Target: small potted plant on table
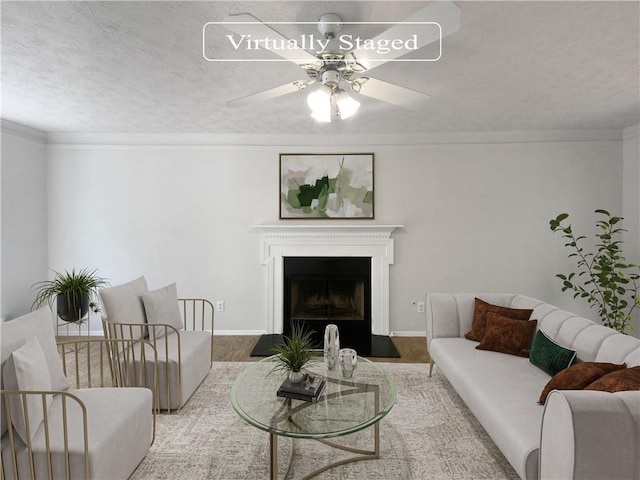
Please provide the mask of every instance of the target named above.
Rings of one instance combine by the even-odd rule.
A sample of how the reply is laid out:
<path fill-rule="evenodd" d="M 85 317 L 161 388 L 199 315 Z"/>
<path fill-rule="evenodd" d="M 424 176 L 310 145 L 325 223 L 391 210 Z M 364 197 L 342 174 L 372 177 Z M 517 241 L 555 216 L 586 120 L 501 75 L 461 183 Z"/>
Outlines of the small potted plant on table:
<path fill-rule="evenodd" d="M 284 336 L 281 343 L 275 346 L 272 350 L 275 355 L 275 365 L 272 371 L 288 372 L 291 383 L 298 383 L 304 380 L 303 367 L 309 363 L 314 356 L 314 346 L 312 340 L 312 332 L 305 330 L 303 326 L 296 324 L 292 324 L 290 336 Z"/>

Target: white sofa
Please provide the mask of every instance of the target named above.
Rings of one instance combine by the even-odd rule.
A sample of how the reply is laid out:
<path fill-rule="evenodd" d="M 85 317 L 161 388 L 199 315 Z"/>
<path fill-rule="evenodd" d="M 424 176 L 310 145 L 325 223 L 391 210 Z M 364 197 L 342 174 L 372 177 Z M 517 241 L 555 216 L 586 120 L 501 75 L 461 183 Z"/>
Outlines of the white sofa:
<path fill-rule="evenodd" d="M 544 406 L 537 404 L 540 394 L 551 377 L 531 363 L 528 358 L 475 349 L 478 342 L 465 339 L 463 335 L 471 329 L 476 297 L 494 305 L 533 310 L 530 318 L 538 320 L 537 327 L 558 343 L 574 350 L 579 361 L 626 363 L 627 367 L 640 366 L 640 339 L 622 334 L 533 298 L 514 294 L 428 294 L 426 298 L 426 327 L 428 351 L 437 368 L 443 373 L 522 479 L 594 478 L 640 478 L 640 391 L 613 393 L 593 391 L 552 391 Z"/>

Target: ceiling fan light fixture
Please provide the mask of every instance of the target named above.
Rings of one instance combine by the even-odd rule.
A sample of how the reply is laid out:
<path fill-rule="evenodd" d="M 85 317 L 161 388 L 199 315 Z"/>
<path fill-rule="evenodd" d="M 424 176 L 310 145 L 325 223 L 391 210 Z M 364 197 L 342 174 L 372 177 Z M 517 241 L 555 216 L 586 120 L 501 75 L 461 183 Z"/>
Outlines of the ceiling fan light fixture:
<path fill-rule="evenodd" d="M 312 112 L 311 116 L 318 121 L 327 123 L 331 122 L 331 99 L 333 91 L 328 85 L 322 85 L 322 86 L 308 95 L 307 100 L 308 105 Z"/>
<path fill-rule="evenodd" d="M 332 89 L 328 86 L 324 85 L 319 88 L 311 92 L 307 97 L 307 103 L 309 107 L 312 111 L 320 110 L 326 108 L 326 104 L 330 103 L 330 98 L 332 94 Z"/>
<path fill-rule="evenodd" d="M 311 113 L 311 117 L 315 119 L 317 121 L 325 123 L 330 123 L 331 121 L 331 112 L 330 107 L 329 109 L 323 110 L 314 111 Z"/>
<path fill-rule="evenodd" d="M 340 118 L 344 119 L 348 118 L 352 116 L 356 113 L 360 106 L 360 102 L 359 102 L 347 94 L 344 90 L 340 90 L 336 97 L 336 101 L 337 107 L 339 111 Z"/>

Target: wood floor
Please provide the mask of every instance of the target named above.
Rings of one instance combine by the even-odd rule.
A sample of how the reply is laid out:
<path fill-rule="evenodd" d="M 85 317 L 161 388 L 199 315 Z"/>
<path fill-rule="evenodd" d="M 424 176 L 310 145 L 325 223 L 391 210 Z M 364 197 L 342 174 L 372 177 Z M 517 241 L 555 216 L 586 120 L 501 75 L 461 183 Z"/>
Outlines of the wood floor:
<path fill-rule="evenodd" d="M 238 336 L 222 335 L 214 335 L 214 349 L 213 360 L 219 362 L 246 362 L 257 361 L 264 357 L 251 357 L 250 354 L 259 336 L 245 335 Z M 425 337 L 393 337 L 392 341 L 401 356 L 400 358 L 370 357 L 370 360 L 375 361 L 393 363 L 428 363 L 430 358 L 426 349 L 426 341 Z M 59 336 L 57 340 L 71 340 L 79 338 L 74 336 Z"/>
<path fill-rule="evenodd" d="M 250 354 L 259 337 L 257 336 L 242 336 L 214 335 L 214 361 L 222 362 L 226 361 L 241 362 L 257 361 L 263 357 L 251 357 Z M 392 340 L 401 356 L 400 358 L 370 358 L 374 361 L 396 363 L 429 363 L 429 357 L 426 348 L 426 341 L 424 337 L 393 337 Z"/>

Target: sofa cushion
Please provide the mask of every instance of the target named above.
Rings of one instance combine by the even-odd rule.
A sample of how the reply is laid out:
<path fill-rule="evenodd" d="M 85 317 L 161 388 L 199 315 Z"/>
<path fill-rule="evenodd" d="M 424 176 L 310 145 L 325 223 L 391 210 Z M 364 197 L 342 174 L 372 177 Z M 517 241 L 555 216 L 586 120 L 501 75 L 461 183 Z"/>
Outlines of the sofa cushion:
<path fill-rule="evenodd" d="M 168 324 L 179 330 L 184 328 L 178 303 L 176 283 L 174 283 L 163 288 L 147 292 L 142 295 L 142 299 L 146 314 L 147 324 Z M 165 335 L 165 327 L 154 327 L 155 338 L 159 338 Z"/>
<path fill-rule="evenodd" d="M 579 390 L 583 389 L 601 377 L 607 374 L 624 368 L 625 364 L 618 364 L 599 362 L 583 362 L 571 366 L 561 371 L 551 378 L 542 391 L 539 401 L 540 404 L 545 404 L 548 394 L 553 390 Z"/>
<path fill-rule="evenodd" d="M 640 366 L 640 339 L 629 335 L 618 334 L 615 330 L 613 335 L 609 335 L 600 342 L 595 361 L 603 362 L 624 363 L 629 367 Z M 599 325 L 596 327 L 600 330 L 613 330 L 603 326 Z"/>
<path fill-rule="evenodd" d="M 484 338 L 486 329 L 487 316 L 489 312 L 500 314 L 500 315 L 516 319 L 527 320 L 530 318 L 533 309 L 517 309 L 491 304 L 484 301 L 476 297 L 475 299 L 474 312 L 471 330 L 464 335 L 468 340 L 472 340 L 480 342 Z"/>
<path fill-rule="evenodd" d="M 144 276 L 141 276 L 136 279 L 126 283 L 116 286 L 99 290 L 99 295 L 101 299 L 106 317 L 112 322 L 119 323 L 123 323 L 146 324 L 146 318 L 143 304 L 140 297 L 148 291 L 147 285 Z M 131 332 L 128 328 L 123 328 L 122 334 L 118 337 L 127 339 L 132 338 L 143 338 L 147 336 L 146 328 L 137 328 Z"/>
<path fill-rule="evenodd" d="M 535 335 L 531 348 L 530 355 L 530 362 L 551 376 L 553 376 L 570 366 L 576 357 L 576 352 L 555 342 L 546 335 L 542 330 L 538 330 Z"/>
<path fill-rule="evenodd" d="M 585 390 L 596 390 L 610 392 L 612 393 L 631 390 L 640 390 L 640 366 L 623 369 L 609 373 L 601 377 L 586 387 Z"/>
<path fill-rule="evenodd" d="M 525 357 L 528 357 L 532 340 L 537 324 L 537 320 L 518 320 L 491 312 L 488 312 L 487 317 L 486 332 L 484 338 L 475 348 L 481 350 L 487 350 Z"/>
<path fill-rule="evenodd" d="M 477 350 L 474 343 L 459 337 L 457 338 L 436 338 L 430 343 L 429 352 L 439 369 L 470 409 L 507 459 L 522 478 L 537 479 L 538 452 L 541 420 L 543 407 L 537 404 L 536 400 L 549 378 L 543 371 L 532 366 L 527 358 L 516 356 L 506 356 L 501 353 Z"/>
<path fill-rule="evenodd" d="M 34 337 L 16 351 L 12 352 L 3 369 L 3 377 L 5 389 L 12 390 L 51 391 L 51 383 L 43 351 L 37 338 Z M 42 395 L 27 395 L 27 412 L 25 413 L 21 396 L 11 394 L 9 401 L 11 412 L 11 421 L 18 435 L 26 443 L 32 438 L 44 419 L 44 412 L 42 400 Z M 47 411 L 51 403 L 52 396 L 46 396 L 46 403 Z"/>

